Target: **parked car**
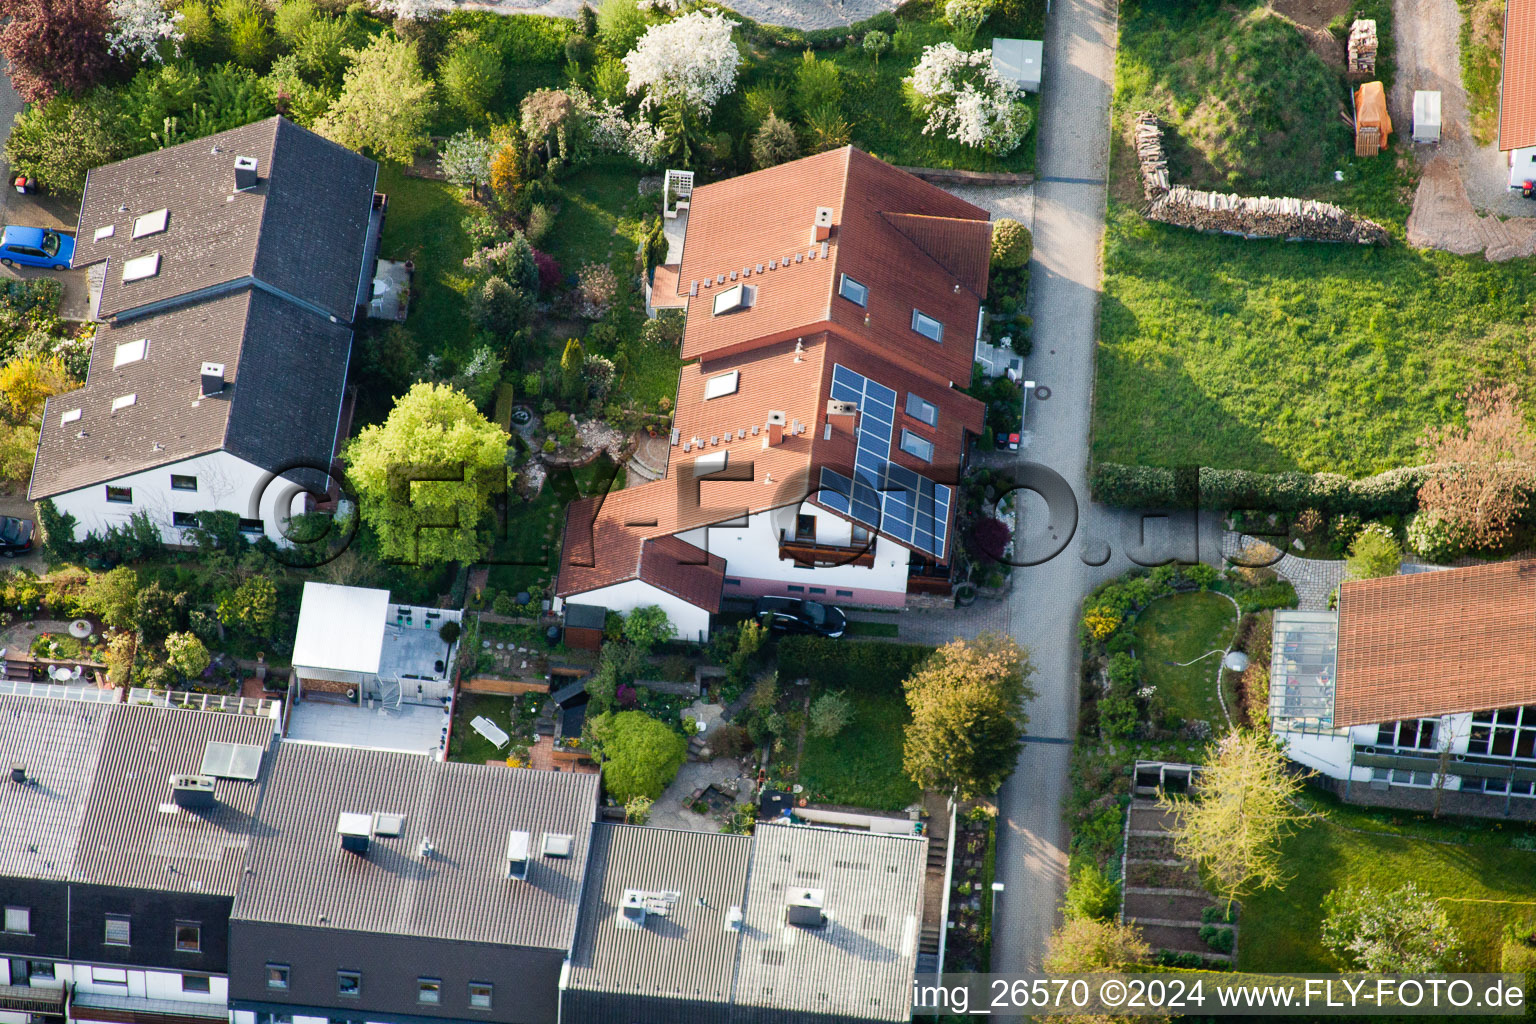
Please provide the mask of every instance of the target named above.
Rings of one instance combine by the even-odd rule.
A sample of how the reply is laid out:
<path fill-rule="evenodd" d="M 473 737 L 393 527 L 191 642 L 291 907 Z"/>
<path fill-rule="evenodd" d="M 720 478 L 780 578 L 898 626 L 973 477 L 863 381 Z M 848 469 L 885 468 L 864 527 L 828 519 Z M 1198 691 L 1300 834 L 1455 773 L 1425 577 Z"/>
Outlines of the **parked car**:
<path fill-rule="evenodd" d="M 69 270 L 76 242 L 72 236 L 54 230 L 34 227 L 6 226 L 0 241 L 0 262 L 7 266 L 19 265 L 50 268 L 57 271 Z"/>
<path fill-rule="evenodd" d="M 36 529 L 33 520 L 8 516 L 0 517 L 0 556 L 11 558 L 27 553 L 33 548 Z"/>
<path fill-rule="evenodd" d="M 846 629 L 846 615 L 841 609 L 810 600 L 776 597 L 760 597 L 754 604 L 754 616 L 760 620 L 766 619 L 770 629 L 791 633 L 822 635 L 831 638 L 841 637 Z"/>

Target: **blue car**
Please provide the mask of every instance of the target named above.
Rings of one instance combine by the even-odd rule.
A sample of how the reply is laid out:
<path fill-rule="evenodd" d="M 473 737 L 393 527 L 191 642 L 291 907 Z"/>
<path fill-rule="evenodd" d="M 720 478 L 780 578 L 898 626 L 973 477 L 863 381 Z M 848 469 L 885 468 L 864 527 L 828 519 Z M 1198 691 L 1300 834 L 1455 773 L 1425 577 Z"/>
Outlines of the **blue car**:
<path fill-rule="evenodd" d="M 6 226 L 0 240 L 0 263 L 9 266 L 18 265 L 50 268 L 57 271 L 70 270 L 75 244 L 74 237 L 49 229 L 30 227 Z"/>

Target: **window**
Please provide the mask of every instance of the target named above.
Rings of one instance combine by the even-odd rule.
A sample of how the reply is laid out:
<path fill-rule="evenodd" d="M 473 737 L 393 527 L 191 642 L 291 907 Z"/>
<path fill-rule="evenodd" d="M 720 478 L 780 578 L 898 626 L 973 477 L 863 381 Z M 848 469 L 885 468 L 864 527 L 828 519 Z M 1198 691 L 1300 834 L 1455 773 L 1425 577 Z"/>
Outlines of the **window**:
<path fill-rule="evenodd" d="M 185 512 L 173 512 L 172 515 L 173 526 L 180 528 L 191 528 L 198 526 L 197 514 Z"/>
<path fill-rule="evenodd" d="M 706 382 L 704 390 L 704 399 L 708 400 L 725 396 L 736 393 L 738 389 L 740 374 L 739 370 L 734 370 L 709 378 Z"/>
<path fill-rule="evenodd" d="M 870 534 L 866 527 L 856 524 L 852 524 L 851 529 L 851 544 L 858 546 L 863 546 L 868 544 L 870 539 Z"/>
<path fill-rule="evenodd" d="M 120 987 L 121 991 L 126 991 L 128 982 L 126 970 L 96 967 L 90 970 L 90 980 L 98 985 Z"/>
<path fill-rule="evenodd" d="M 472 1008 L 490 1008 L 492 1004 L 492 997 L 493 987 L 491 983 L 475 982 L 470 982 L 468 987 L 469 991 L 469 1003 Z"/>
<path fill-rule="evenodd" d="M 113 237 L 115 233 L 115 225 L 109 224 L 95 230 L 93 234 L 94 240 L 99 242 L 107 238 Z"/>
<path fill-rule="evenodd" d="M 54 979 L 56 975 L 54 963 L 47 961 L 28 961 L 28 973 L 30 978 L 47 979 Z"/>
<path fill-rule="evenodd" d="M 114 399 L 111 405 L 111 411 L 114 413 L 128 407 L 133 406 L 136 402 L 136 393 L 118 397 Z"/>
<path fill-rule="evenodd" d="M 816 519 L 815 515 L 798 514 L 796 524 L 796 539 L 814 541 L 816 534 Z"/>
<path fill-rule="evenodd" d="M 425 1004 L 436 1004 L 440 1002 L 441 990 L 441 979 L 423 977 L 418 979 L 418 1002 Z"/>
<path fill-rule="evenodd" d="M 834 592 L 837 597 L 841 597 L 852 598 L 854 595 L 853 591 L 849 590 L 843 590 L 839 589 Z"/>
<path fill-rule="evenodd" d="M 79 420 L 82 416 L 82 409 L 77 408 L 63 412 L 61 415 L 61 424 L 68 424 Z"/>
<path fill-rule="evenodd" d="M 126 283 L 148 278 L 155 276 L 158 272 L 160 260 L 160 254 L 157 252 L 127 260 L 123 266 L 122 282 Z"/>
<path fill-rule="evenodd" d="M 47 231 L 44 236 L 42 244 L 42 252 L 45 256 L 54 257 L 59 253 L 61 246 L 60 236 L 57 232 Z"/>
<path fill-rule="evenodd" d="M 196 476 L 171 474 L 171 488 L 174 490 L 195 492 L 198 488 Z"/>
<path fill-rule="evenodd" d="M 110 485 L 106 485 L 106 501 L 114 503 L 132 503 L 132 488 Z"/>
<path fill-rule="evenodd" d="M 360 996 L 361 980 L 361 973 L 354 971 L 338 970 L 337 974 L 338 990 L 338 996 L 356 997 Z"/>
<path fill-rule="evenodd" d="M 141 238 L 162 232 L 166 230 L 168 219 L 168 209 L 161 209 L 139 216 L 135 221 L 132 234 L 132 238 Z"/>
<path fill-rule="evenodd" d="M 113 363 L 113 369 L 144 359 L 147 354 L 148 339 L 139 339 L 120 343 L 116 346 Z"/>
<path fill-rule="evenodd" d="M 825 587 L 810 587 L 808 593 L 815 595 L 825 595 L 827 591 Z"/>
<path fill-rule="evenodd" d="M 23 934 L 30 934 L 30 908 L 6 906 L 4 910 L 4 931 L 8 933 Z"/>
<path fill-rule="evenodd" d="M 792 584 L 787 586 L 787 591 L 791 593 L 804 593 L 805 589 L 803 585 Z"/>
<path fill-rule="evenodd" d="M 936 426 L 938 417 L 938 407 L 913 393 L 908 392 L 906 400 L 905 410 L 908 415 L 930 426 Z"/>
<path fill-rule="evenodd" d="M 238 522 L 240 532 L 245 533 L 264 533 L 264 524 L 262 519 L 250 519 L 241 517 Z"/>
<path fill-rule="evenodd" d="M 289 987 L 290 965 L 268 962 L 265 967 L 268 989 L 279 990 L 287 990 Z"/>
<path fill-rule="evenodd" d="M 257 1017 L 258 1024 L 293 1024 L 293 1016 L 289 1014 L 259 1013 Z"/>
<path fill-rule="evenodd" d="M 725 578 L 725 585 L 730 586 L 736 586 L 738 587 L 742 585 L 741 579 Z"/>
<path fill-rule="evenodd" d="M 182 991 L 186 993 L 207 994 L 211 993 L 211 979 L 205 975 L 183 975 L 181 979 Z"/>
<path fill-rule="evenodd" d="M 904 429 L 901 437 L 900 448 L 904 452 L 929 463 L 933 461 L 934 447 L 932 442 L 922 437 Z"/>
<path fill-rule="evenodd" d="M 722 315 L 750 308 L 754 302 L 756 290 L 755 286 L 739 284 L 716 294 L 713 303 L 713 315 Z"/>
<path fill-rule="evenodd" d="M 867 307 L 868 288 L 845 274 L 841 276 L 839 287 L 839 294 L 844 298 L 861 307 Z"/>
<path fill-rule="evenodd" d="M 111 945 L 121 945 L 126 946 L 131 944 L 131 927 L 130 918 L 125 915 L 105 915 L 105 926 L 104 943 Z"/>
<path fill-rule="evenodd" d="M 175 926 L 174 938 L 175 950 L 183 952 L 201 952 L 200 929 L 200 924 L 193 922 L 177 922 Z"/>
<path fill-rule="evenodd" d="M 941 322 L 924 314 L 918 310 L 914 309 L 911 325 L 912 330 L 936 342 L 942 342 L 943 326 Z"/>

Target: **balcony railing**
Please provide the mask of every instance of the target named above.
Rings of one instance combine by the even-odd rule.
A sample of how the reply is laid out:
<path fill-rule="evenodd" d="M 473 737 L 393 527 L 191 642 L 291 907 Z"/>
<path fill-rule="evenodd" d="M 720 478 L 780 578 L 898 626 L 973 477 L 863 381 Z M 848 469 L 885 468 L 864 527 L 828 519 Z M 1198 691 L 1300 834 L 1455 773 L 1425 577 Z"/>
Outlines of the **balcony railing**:
<path fill-rule="evenodd" d="M 874 561 L 874 547 L 872 539 L 868 544 L 850 545 L 834 545 L 818 543 L 813 540 L 807 540 L 791 538 L 781 529 L 779 555 L 780 559 L 792 560 L 798 565 L 851 565 L 870 568 Z"/>

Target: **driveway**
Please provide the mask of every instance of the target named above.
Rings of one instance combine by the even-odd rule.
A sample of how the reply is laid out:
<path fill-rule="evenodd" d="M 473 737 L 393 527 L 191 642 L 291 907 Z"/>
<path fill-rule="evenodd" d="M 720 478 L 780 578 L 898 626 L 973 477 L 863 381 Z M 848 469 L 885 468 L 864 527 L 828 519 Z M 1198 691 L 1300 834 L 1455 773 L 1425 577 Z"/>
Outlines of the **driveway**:
<path fill-rule="evenodd" d="M 27 501 L 24 494 L 0 494 L 0 516 L 12 516 L 36 520 L 35 511 L 31 502 Z M 40 575 L 47 572 L 47 567 L 42 556 L 40 547 L 35 546 L 32 552 L 26 556 L 9 559 L 0 558 L 0 570 L 11 568 L 24 568 Z"/>

